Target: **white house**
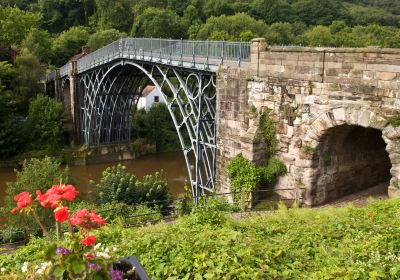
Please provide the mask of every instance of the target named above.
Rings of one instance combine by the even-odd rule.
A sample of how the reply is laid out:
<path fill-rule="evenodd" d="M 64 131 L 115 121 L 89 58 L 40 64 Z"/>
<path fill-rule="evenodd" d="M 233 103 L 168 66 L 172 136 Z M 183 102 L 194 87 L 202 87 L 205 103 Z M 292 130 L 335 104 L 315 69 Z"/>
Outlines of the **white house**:
<path fill-rule="evenodd" d="M 159 91 L 155 86 L 147 85 L 143 90 L 141 96 L 138 101 L 137 105 L 137 109 L 139 110 L 143 108 L 147 111 L 149 111 L 151 107 L 154 103 L 165 103 L 160 92 Z"/>

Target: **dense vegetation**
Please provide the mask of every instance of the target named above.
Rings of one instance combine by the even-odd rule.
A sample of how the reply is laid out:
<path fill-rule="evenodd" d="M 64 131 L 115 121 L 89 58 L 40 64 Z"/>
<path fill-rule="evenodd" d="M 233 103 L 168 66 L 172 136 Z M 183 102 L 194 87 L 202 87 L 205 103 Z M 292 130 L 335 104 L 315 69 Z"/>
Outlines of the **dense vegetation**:
<path fill-rule="evenodd" d="M 400 249 L 400 200 L 374 201 L 364 208 L 348 207 L 344 208 L 302 209 L 294 208 L 289 210 L 283 207 L 277 212 L 236 221 L 224 216 L 212 202 L 205 208 L 201 208 L 172 224 L 162 224 L 144 228 L 126 229 L 114 224 L 97 234 L 100 243 L 116 248 L 118 256 L 137 255 L 152 279 L 377 279 L 399 279 L 400 275 L 399 255 Z M 41 263 L 42 249 L 46 240 L 32 240 L 29 246 L 19 249 L 11 255 L 0 255 L 0 267 L 7 271 L 20 273 L 20 268 L 25 261 L 29 261 L 29 267 L 34 267 L 36 262 Z M 8 274 L 2 279 L 12 279 Z"/>

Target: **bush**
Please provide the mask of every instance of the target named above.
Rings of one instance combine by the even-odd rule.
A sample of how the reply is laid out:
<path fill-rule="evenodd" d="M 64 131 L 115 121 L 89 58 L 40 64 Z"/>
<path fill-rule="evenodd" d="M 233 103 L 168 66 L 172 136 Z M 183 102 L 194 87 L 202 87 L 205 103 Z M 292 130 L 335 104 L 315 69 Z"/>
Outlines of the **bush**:
<path fill-rule="evenodd" d="M 151 208 L 157 205 L 163 209 L 167 207 L 171 201 L 166 180 L 163 178 L 163 174 L 156 172 L 156 174 L 144 176 L 143 180 L 139 181 L 136 176 L 127 171 L 127 167 L 120 164 L 108 168 L 103 172 L 102 177 L 97 185 L 99 196 L 99 204 L 112 203 L 124 203 L 130 205 L 151 202 L 148 204 Z"/>
<path fill-rule="evenodd" d="M 39 232 L 39 228 L 31 218 L 20 216 L 16 216 L 9 214 L 11 209 L 15 206 L 14 196 L 25 191 L 30 192 L 34 198 L 36 189 L 44 192 L 52 186 L 61 182 L 67 183 L 71 180 L 68 168 L 61 168 L 60 163 L 56 159 L 48 157 L 41 159 L 33 159 L 24 161 L 21 171 L 16 171 L 16 181 L 11 183 L 7 182 L 5 201 L 5 205 L 2 209 L 1 207 L 0 216 L 6 216 L 6 225 L 20 228 L 30 233 L 35 233 Z M 45 226 L 49 227 L 53 227 L 53 214 L 51 209 L 38 209 L 38 214 L 41 220 L 45 221 Z"/>

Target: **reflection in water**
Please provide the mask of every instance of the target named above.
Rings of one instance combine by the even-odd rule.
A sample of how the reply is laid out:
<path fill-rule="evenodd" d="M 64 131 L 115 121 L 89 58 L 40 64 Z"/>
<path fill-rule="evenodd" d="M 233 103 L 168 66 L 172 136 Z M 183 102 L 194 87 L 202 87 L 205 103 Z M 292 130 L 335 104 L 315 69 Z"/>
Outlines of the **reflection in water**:
<path fill-rule="evenodd" d="M 170 192 L 175 196 L 184 191 L 183 185 L 187 179 L 187 170 L 182 152 L 172 152 L 145 156 L 135 160 L 124 161 L 120 162 L 126 166 L 128 171 L 136 175 L 140 180 L 145 175 L 153 173 L 162 170 L 164 171 L 164 175 L 167 179 Z M 85 166 L 71 166 L 70 168 L 74 183 L 79 190 L 84 194 L 90 192 L 89 180 L 99 181 L 101 177 L 101 173 L 108 167 L 119 163 L 105 163 L 107 164 L 93 164 Z M 0 204 L 2 203 L 7 180 L 8 181 L 15 181 L 15 174 L 12 168 L 0 168 Z"/>

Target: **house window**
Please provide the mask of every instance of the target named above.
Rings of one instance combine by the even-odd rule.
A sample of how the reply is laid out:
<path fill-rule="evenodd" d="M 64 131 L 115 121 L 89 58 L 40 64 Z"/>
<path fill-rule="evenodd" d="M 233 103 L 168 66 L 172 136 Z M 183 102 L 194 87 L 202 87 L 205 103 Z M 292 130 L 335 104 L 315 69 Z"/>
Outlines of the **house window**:
<path fill-rule="evenodd" d="M 157 103 L 159 102 L 159 96 L 155 96 L 154 98 L 154 102 Z"/>

